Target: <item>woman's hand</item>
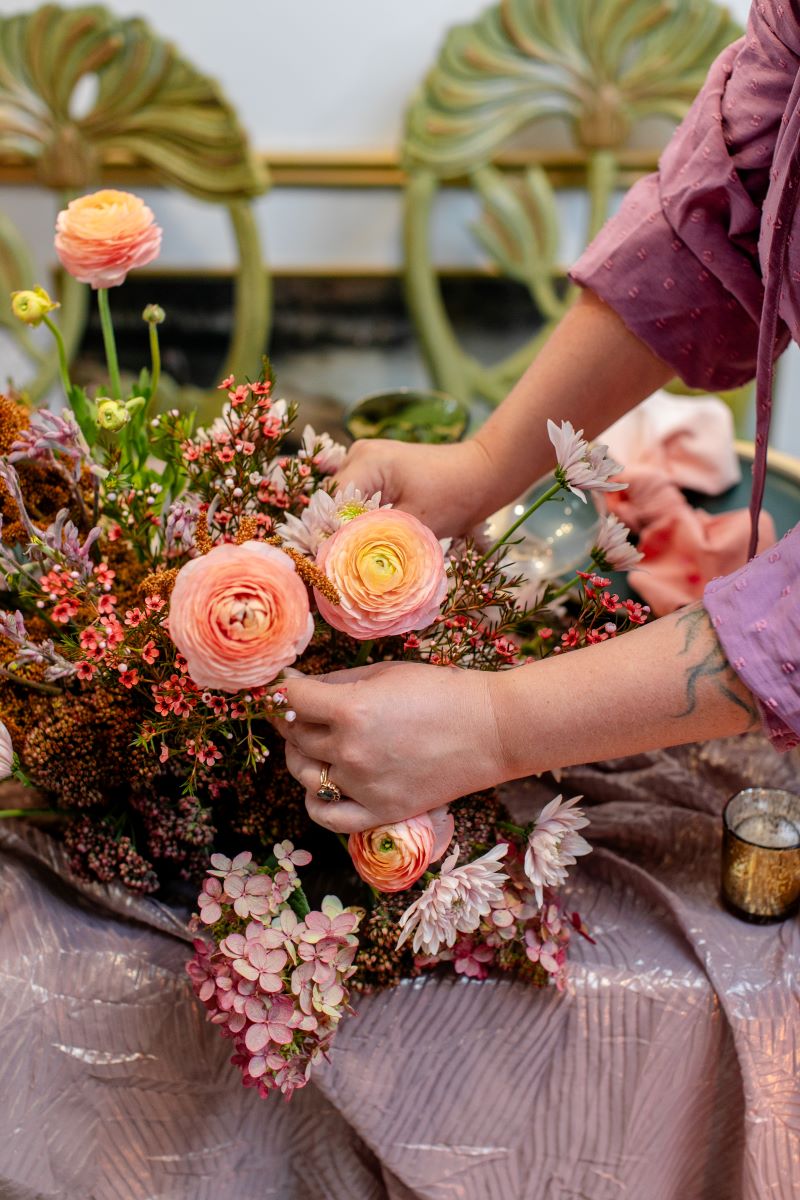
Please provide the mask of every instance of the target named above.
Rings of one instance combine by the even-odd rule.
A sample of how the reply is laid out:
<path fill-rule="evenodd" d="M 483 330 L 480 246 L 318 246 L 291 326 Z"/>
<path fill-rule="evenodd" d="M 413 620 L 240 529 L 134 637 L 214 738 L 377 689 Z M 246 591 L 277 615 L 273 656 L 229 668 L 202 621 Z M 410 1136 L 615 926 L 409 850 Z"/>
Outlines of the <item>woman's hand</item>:
<path fill-rule="evenodd" d="M 504 676 L 463 669 L 395 662 L 336 672 L 323 677 L 292 676 L 287 680 L 289 703 L 298 716 L 293 723 L 278 722 L 287 743 L 287 766 L 306 790 L 306 804 L 311 818 L 335 832 L 348 833 L 407 818 L 508 778 L 496 716 L 495 692 Z M 317 798 L 322 764 L 329 764 L 329 776 L 347 799 L 334 803 Z"/>
<path fill-rule="evenodd" d="M 376 439 L 355 442 L 335 478 L 342 487 L 351 482 L 365 493 L 382 492 L 382 500 L 415 515 L 441 537 L 465 534 L 496 510 L 495 498 L 497 487 L 492 461 L 482 443 L 475 439 L 454 445 L 419 445 Z"/>
<path fill-rule="evenodd" d="M 697 603 L 621 637 L 497 674 L 412 663 L 385 663 L 318 677 L 290 676 L 287 681 L 288 699 L 298 718 L 292 723 L 278 722 L 287 740 L 287 764 L 306 790 L 306 803 L 313 820 L 343 834 L 412 816 L 486 787 L 541 771 L 743 732 L 759 726 L 759 712 L 752 695 L 727 661 L 705 609 Z M 320 801 L 316 795 L 323 763 L 346 799 L 335 803 Z"/>

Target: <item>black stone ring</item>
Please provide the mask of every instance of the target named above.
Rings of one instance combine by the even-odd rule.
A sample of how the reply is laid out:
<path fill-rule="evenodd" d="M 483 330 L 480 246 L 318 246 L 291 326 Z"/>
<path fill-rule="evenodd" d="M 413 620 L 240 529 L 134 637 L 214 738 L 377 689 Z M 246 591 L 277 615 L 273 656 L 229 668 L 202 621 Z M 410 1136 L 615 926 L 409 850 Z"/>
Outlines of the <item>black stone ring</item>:
<path fill-rule="evenodd" d="M 333 803 L 339 802 L 342 798 L 341 790 L 337 786 L 329 777 L 329 765 L 323 763 L 320 773 L 320 786 L 316 794 L 319 799 Z"/>

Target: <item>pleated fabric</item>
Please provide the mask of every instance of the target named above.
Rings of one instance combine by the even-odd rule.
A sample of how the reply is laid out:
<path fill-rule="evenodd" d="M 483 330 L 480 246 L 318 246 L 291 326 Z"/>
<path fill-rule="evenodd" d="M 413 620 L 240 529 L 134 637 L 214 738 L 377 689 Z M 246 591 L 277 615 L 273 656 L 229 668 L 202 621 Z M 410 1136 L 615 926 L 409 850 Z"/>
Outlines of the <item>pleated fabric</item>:
<path fill-rule="evenodd" d="M 472 980 L 433 975 L 357 1001 L 358 1015 L 342 1023 L 329 1063 L 288 1103 L 243 1089 L 228 1062 L 229 1050 L 193 999 L 183 969 L 190 950 L 183 918 L 160 904 L 72 879 L 60 848 L 46 834 L 0 821 L 0 1199 L 5 1200 L 555 1200 L 789 1200 L 800 1194 L 800 1094 L 797 1077 L 800 1018 L 800 941 L 797 918 L 774 926 L 748 926 L 725 913 L 718 900 L 721 810 L 728 795 L 749 784 L 800 789 L 798 752 L 777 756 L 759 735 L 570 770 L 556 789 L 551 781 L 530 781 L 508 788 L 507 801 L 522 819 L 556 791 L 583 792 L 590 802 L 592 853 L 575 870 L 568 897 L 590 926 L 597 945 L 575 939 L 568 992 L 538 991 L 506 979 Z"/>

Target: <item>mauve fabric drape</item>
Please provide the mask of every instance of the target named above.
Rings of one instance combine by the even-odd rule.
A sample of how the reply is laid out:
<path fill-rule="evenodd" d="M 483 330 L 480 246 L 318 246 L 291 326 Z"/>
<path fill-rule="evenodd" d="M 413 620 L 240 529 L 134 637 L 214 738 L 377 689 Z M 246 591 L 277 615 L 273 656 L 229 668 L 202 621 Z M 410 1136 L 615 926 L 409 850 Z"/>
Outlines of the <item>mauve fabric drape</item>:
<path fill-rule="evenodd" d="M 0 1196 L 5 1200 L 508 1200 L 785 1200 L 800 1195 L 800 1094 L 797 1079 L 800 985 L 800 927 L 796 918 L 776 926 L 749 926 L 724 913 L 717 898 L 721 810 L 728 795 L 749 783 L 798 788 L 798 752 L 778 757 L 760 735 L 571 770 L 559 786 L 589 797 L 594 852 L 576 868 L 569 896 L 596 934 L 596 946 L 577 938 L 567 995 L 501 980 L 473 981 L 431 976 L 357 1001 L 358 1013 L 341 1027 L 329 1064 L 290 1102 L 258 1100 L 227 1063 L 228 1046 L 205 1021 L 182 972 L 189 948 L 181 918 L 161 905 L 72 880 L 56 843 L 18 824 L 0 823 L 0 1088 L 5 1125 L 0 1144 Z M 556 788 L 543 782 L 514 785 L 507 796 L 517 815 L 531 814 Z"/>

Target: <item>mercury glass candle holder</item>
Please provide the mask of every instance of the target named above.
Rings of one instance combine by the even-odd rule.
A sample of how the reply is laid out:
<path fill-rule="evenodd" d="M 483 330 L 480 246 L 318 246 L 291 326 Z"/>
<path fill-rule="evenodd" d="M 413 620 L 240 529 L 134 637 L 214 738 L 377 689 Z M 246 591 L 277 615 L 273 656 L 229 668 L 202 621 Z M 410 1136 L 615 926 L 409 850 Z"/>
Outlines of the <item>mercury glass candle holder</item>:
<path fill-rule="evenodd" d="M 784 790 L 753 787 L 739 792 L 728 801 L 723 814 L 722 897 L 727 907 L 736 915 L 751 922 L 764 923 L 782 920 L 796 911 L 800 905 L 800 797 Z"/>

